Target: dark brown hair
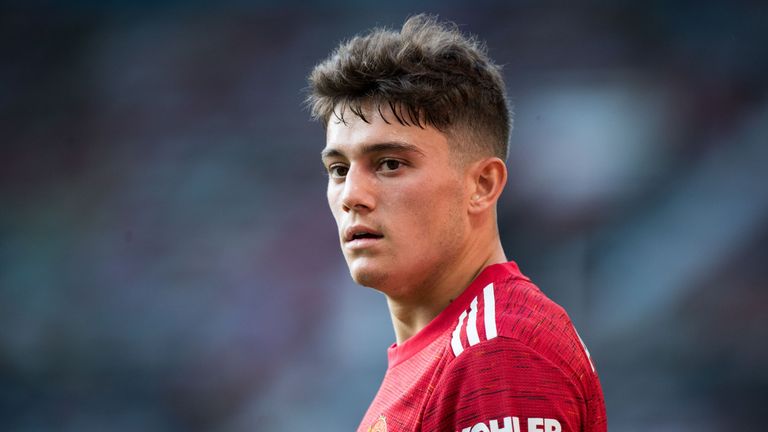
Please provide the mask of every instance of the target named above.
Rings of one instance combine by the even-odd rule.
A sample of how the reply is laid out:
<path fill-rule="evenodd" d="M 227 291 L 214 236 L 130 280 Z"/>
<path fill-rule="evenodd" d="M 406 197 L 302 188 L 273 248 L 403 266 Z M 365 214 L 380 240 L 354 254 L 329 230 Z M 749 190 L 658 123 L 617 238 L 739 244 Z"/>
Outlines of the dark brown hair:
<path fill-rule="evenodd" d="M 510 111 L 507 104 L 504 84 L 499 67 L 488 57 L 485 46 L 474 37 L 462 34 L 454 23 L 438 23 L 436 17 L 421 14 L 410 18 L 404 24 L 400 32 L 378 28 L 340 44 L 328 58 L 314 68 L 309 77 L 310 94 L 307 100 L 313 117 L 326 125 L 332 115 L 344 122 L 344 113 L 348 110 L 368 123 L 364 109 L 373 108 L 385 121 L 390 122 L 382 112 L 382 106 L 388 106 L 398 122 L 404 125 L 432 126 L 444 132 L 459 150 L 475 154 L 496 156 L 505 159 L 511 124 Z"/>

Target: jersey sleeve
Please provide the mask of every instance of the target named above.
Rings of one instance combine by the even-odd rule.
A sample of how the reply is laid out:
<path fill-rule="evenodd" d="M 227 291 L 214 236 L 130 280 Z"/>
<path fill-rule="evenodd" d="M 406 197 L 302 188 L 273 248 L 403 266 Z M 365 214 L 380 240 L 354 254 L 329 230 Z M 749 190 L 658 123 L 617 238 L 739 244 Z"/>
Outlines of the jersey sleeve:
<path fill-rule="evenodd" d="M 583 430 L 583 423 L 586 413 L 585 398 L 579 385 L 570 378 L 568 373 L 526 345 L 513 338 L 499 337 L 470 347 L 448 364 L 440 381 L 435 384 L 435 388 L 425 409 L 422 431 L 493 432 L 497 431 L 514 432 L 570 432 Z"/>

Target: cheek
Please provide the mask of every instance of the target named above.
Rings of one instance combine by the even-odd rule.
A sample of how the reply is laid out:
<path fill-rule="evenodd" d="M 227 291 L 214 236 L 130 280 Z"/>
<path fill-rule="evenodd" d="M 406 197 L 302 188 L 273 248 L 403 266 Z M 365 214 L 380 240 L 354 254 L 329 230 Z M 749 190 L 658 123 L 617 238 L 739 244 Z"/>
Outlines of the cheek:
<path fill-rule="evenodd" d="M 339 194 L 329 183 L 326 193 L 328 206 L 331 211 L 334 218 L 338 224 L 339 220 L 338 216 L 339 212 L 338 199 Z"/>
<path fill-rule="evenodd" d="M 453 182 L 446 181 L 440 184 L 428 183 L 428 188 L 422 185 L 405 190 L 397 197 L 404 207 L 402 213 L 408 220 L 402 223 L 408 227 L 411 242 L 417 244 L 427 243 L 434 247 L 438 240 L 441 244 L 446 235 L 455 235 L 461 224 L 462 189 Z"/>

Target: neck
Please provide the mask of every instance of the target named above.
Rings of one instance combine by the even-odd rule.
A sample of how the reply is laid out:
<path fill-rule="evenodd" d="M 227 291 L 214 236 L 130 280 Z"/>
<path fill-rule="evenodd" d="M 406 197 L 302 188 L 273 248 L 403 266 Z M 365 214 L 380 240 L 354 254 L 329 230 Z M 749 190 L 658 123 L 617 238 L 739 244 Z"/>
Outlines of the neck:
<path fill-rule="evenodd" d="M 484 242 L 487 250 L 471 249 L 461 256 L 454 264 L 429 281 L 427 286 L 418 287 L 408 291 L 418 293 L 416 296 L 407 298 L 395 298 L 387 296 L 388 304 L 395 332 L 397 343 L 401 344 L 424 328 L 457 297 L 464 291 L 484 268 L 493 264 L 506 262 L 507 260 L 497 234 L 493 242 Z"/>

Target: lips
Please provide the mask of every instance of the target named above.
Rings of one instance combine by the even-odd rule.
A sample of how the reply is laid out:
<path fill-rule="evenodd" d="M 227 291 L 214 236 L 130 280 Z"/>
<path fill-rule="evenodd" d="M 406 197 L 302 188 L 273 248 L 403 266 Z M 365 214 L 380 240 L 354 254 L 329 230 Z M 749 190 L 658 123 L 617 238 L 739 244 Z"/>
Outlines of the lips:
<path fill-rule="evenodd" d="M 383 234 L 379 231 L 375 229 L 366 226 L 360 225 L 356 225 L 348 228 L 344 231 L 344 240 L 346 243 L 363 241 L 368 240 L 377 240 L 383 238 Z"/>

